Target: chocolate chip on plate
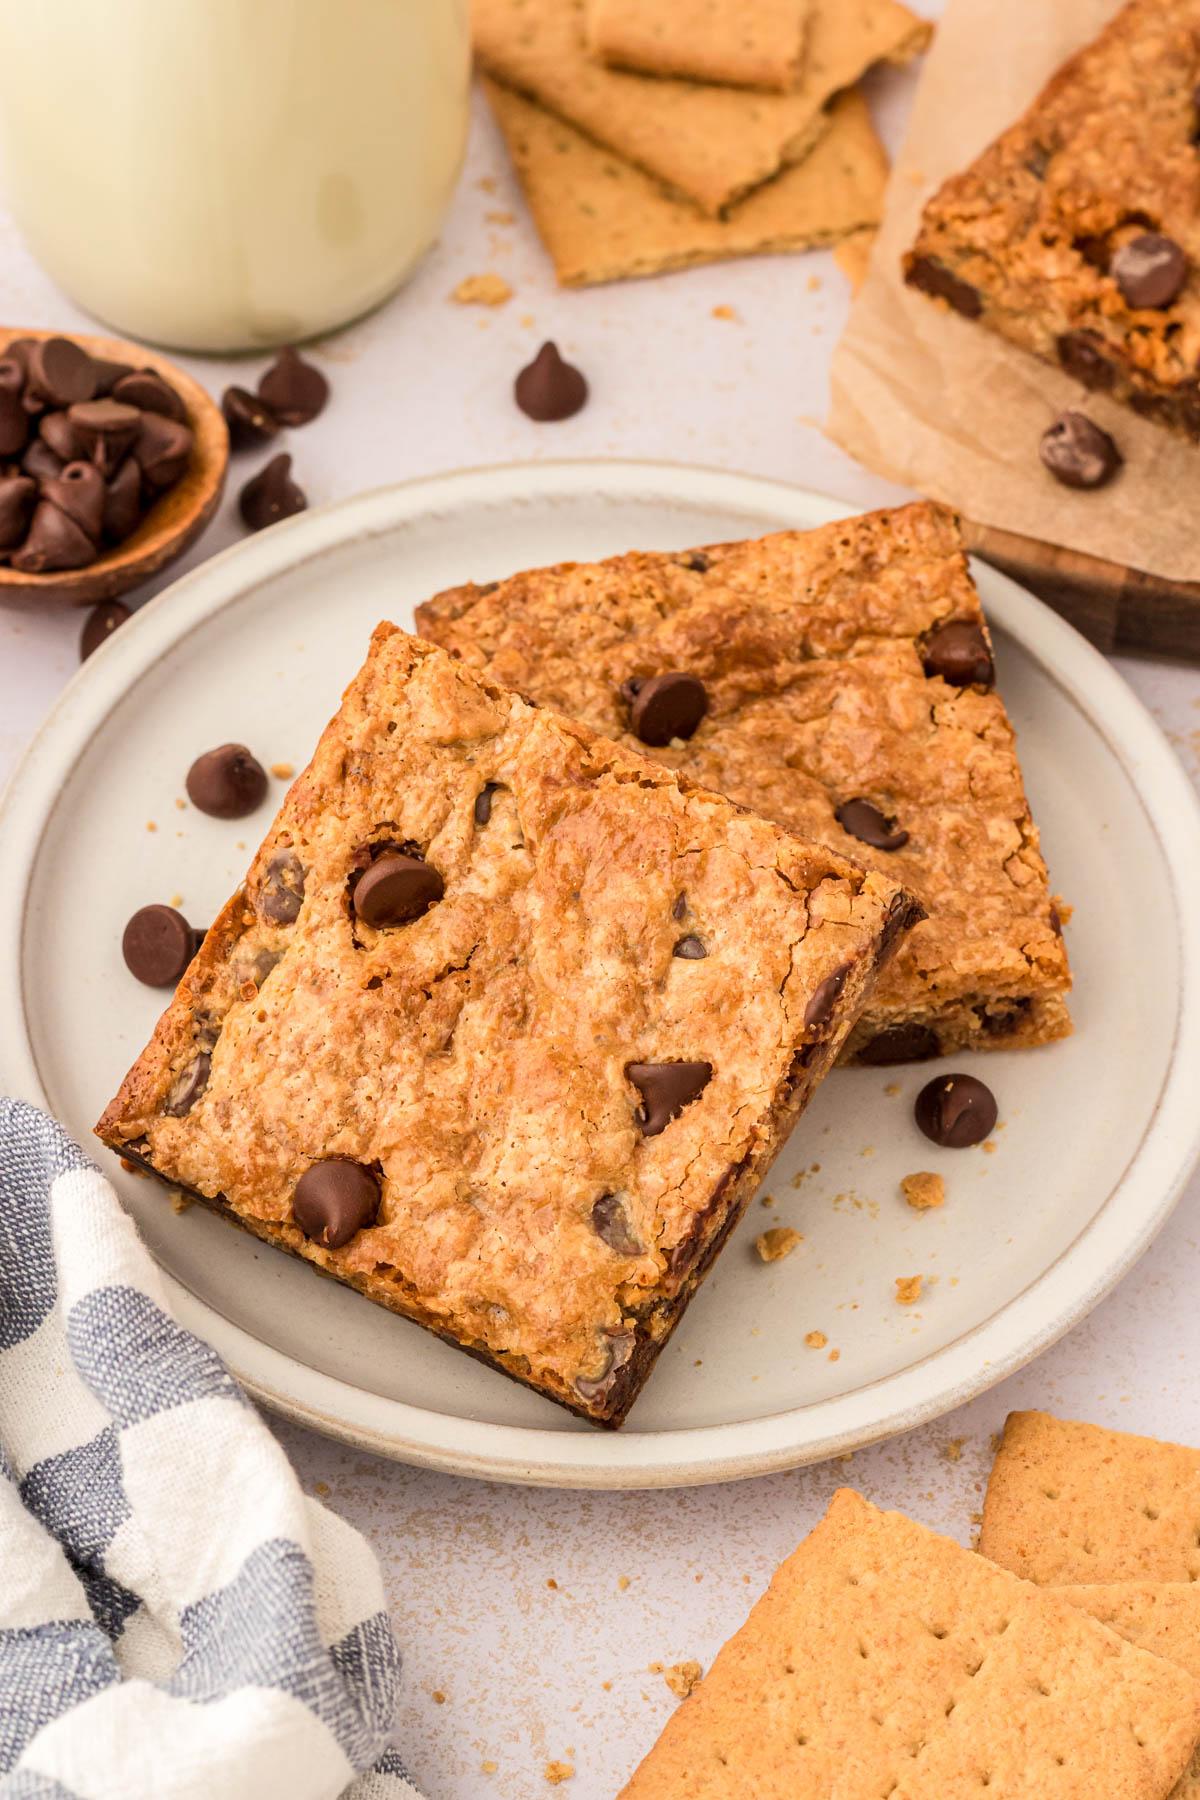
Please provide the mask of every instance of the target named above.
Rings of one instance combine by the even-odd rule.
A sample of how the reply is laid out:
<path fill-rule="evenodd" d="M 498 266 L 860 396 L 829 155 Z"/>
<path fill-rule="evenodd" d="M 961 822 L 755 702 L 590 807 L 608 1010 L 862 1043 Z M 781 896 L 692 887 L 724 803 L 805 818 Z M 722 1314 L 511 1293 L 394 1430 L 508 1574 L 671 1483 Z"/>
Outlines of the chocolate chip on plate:
<path fill-rule="evenodd" d="M 852 965 L 848 963 L 833 971 L 819 983 L 808 1003 L 804 1017 L 805 1028 L 823 1025 L 831 1017 Z"/>
<path fill-rule="evenodd" d="M 664 747 L 675 738 L 690 739 L 707 713 L 708 701 L 705 686 L 696 676 L 680 671 L 672 671 L 627 685 L 631 700 L 631 726 L 634 733 L 642 742 L 652 747 Z"/>
<path fill-rule="evenodd" d="M 474 822 L 478 826 L 486 826 L 490 821 L 494 796 L 501 784 L 494 782 L 487 782 L 477 795 L 474 802 L 473 813 Z"/>
<path fill-rule="evenodd" d="M 634 1232 L 624 1205 L 618 1197 L 610 1192 L 600 1196 L 593 1205 L 591 1218 L 593 1230 L 613 1251 L 620 1255 L 629 1257 L 638 1256 L 644 1253 L 644 1248 Z"/>
<path fill-rule="evenodd" d="M 16 475 L 0 478 L 0 550 L 10 549 L 23 542 L 37 497 L 37 482 L 29 476 Z"/>
<path fill-rule="evenodd" d="M 385 853 L 374 860 L 356 882 L 353 893 L 353 907 L 356 914 L 366 924 L 377 929 L 386 929 L 416 920 L 444 896 L 444 883 L 438 871 L 419 856 L 404 852 L 394 851 Z"/>
<path fill-rule="evenodd" d="M 80 638 L 80 660 L 85 661 L 123 624 L 132 616 L 130 608 L 117 599 L 99 602 L 89 613 L 84 623 Z"/>
<path fill-rule="evenodd" d="M 292 457 L 286 453 L 280 453 L 268 461 L 262 470 L 245 484 L 239 496 L 239 507 L 243 521 L 252 530 L 260 530 L 306 509 L 307 501 L 303 492 L 290 476 Z"/>
<path fill-rule="evenodd" d="M 66 415 L 73 434 L 75 454 L 94 463 L 106 479 L 114 474 L 138 439 L 141 426 L 141 413 L 135 408 L 111 397 L 73 404 Z"/>
<path fill-rule="evenodd" d="M 268 442 L 279 434 L 280 426 L 278 420 L 261 399 L 241 386 L 229 386 L 222 396 L 222 411 L 229 431 L 231 450 L 238 451 L 256 448 Z"/>
<path fill-rule="evenodd" d="M 674 945 L 672 953 L 673 957 L 686 960 L 697 960 L 706 959 L 709 953 L 703 941 L 697 934 L 689 933 L 679 938 Z"/>
<path fill-rule="evenodd" d="M 122 937 L 122 952 L 127 967 L 140 982 L 152 987 L 175 987 L 191 962 L 196 950 L 196 935 L 187 920 L 174 908 L 161 904 L 152 904 L 139 909 L 128 921 Z"/>
<path fill-rule="evenodd" d="M 545 341 L 533 361 L 520 371 L 514 381 L 514 397 L 519 408 L 534 422 L 555 422 L 571 417 L 582 409 L 588 399 L 588 384 L 581 370 L 563 360 L 554 341 Z"/>
<path fill-rule="evenodd" d="M 933 1142 L 944 1147 L 960 1148 L 974 1146 L 987 1138 L 995 1126 L 998 1114 L 995 1098 L 985 1084 L 970 1075 L 953 1073 L 937 1077 L 922 1089 L 915 1102 L 914 1114 L 918 1127 Z"/>
<path fill-rule="evenodd" d="M 641 1095 L 643 1104 L 634 1116 L 645 1137 L 658 1135 L 683 1108 L 697 1098 L 712 1077 L 712 1065 L 706 1061 L 673 1061 L 660 1063 L 629 1063 L 624 1073 Z"/>
<path fill-rule="evenodd" d="M 281 349 L 273 366 L 265 372 L 258 384 L 258 395 L 282 426 L 298 427 L 308 423 L 322 411 L 328 399 L 329 385 L 321 371 L 306 361 L 293 349 L 289 347 Z"/>
<path fill-rule="evenodd" d="M 1124 460 L 1110 435 L 1080 412 L 1069 409 L 1058 416 L 1040 439 L 1039 453 L 1044 466 L 1063 485 L 1077 489 L 1096 489 L 1110 481 Z"/>
<path fill-rule="evenodd" d="M 111 391 L 114 400 L 146 412 L 154 413 L 182 424 L 187 422 L 186 406 L 175 388 L 154 370 L 127 370 L 115 382 Z"/>
<path fill-rule="evenodd" d="M 87 566 L 96 559 L 97 549 L 94 542 L 74 519 L 51 501 L 43 498 L 38 501 L 25 542 L 11 557 L 11 566 L 23 574 L 38 574 Z"/>
<path fill-rule="evenodd" d="M 911 1061 L 916 1062 L 925 1061 L 937 1056 L 940 1048 L 938 1038 L 931 1028 L 915 1023 L 904 1023 L 888 1028 L 871 1039 L 857 1051 L 857 1060 L 867 1066 L 885 1067 Z"/>
<path fill-rule="evenodd" d="M 4 385 L 0 385 L 0 455 L 6 458 L 18 456 L 24 449 L 29 438 L 30 418 L 22 404 L 19 393 Z"/>
<path fill-rule="evenodd" d="M 871 803 L 861 798 L 852 798 L 835 808 L 834 816 L 845 832 L 872 847 L 889 852 L 897 851 L 909 841 L 909 831 L 897 827 L 894 819 L 888 817 Z"/>
<path fill-rule="evenodd" d="M 1109 273 L 1114 278 L 1123 297 L 1131 307 L 1141 309 L 1162 309 L 1170 306 L 1179 294 L 1187 275 L 1187 260 L 1181 247 L 1172 239 L 1160 233 L 1148 232 L 1129 240 L 1116 251 L 1109 265 Z"/>
<path fill-rule="evenodd" d="M 34 398 L 56 408 L 65 408 L 76 402 L 89 400 L 95 395 L 97 375 L 92 358 L 81 346 L 63 336 L 33 342 L 25 357 L 28 390 Z M 16 346 L 9 344 L 7 354 L 11 356 Z"/>
<path fill-rule="evenodd" d="M 294 1222 L 309 1239 L 327 1249 L 336 1249 L 345 1245 L 361 1230 L 376 1222 L 381 1197 L 379 1179 L 373 1170 L 346 1158 L 331 1158 L 311 1165 L 299 1179 L 293 1192 L 292 1211 Z"/>
<path fill-rule="evenodd" d="M 986 636 L 980 623 L 968 620 L 949 620 L 935 627 L 925 639 L 922 655 L 924 672 L 928 678 L 939 677 L 952 686 L 978 685 L 991 688 L 995 679 L 994 664 Z"/>
<path fill-rule="evenodd" d="M 245 746 L 237 743 L 227 743 L 203 754 L 192 763 L 186 778 L 186 790 L 189 798 L 198 809 L 210 816 L 226 820 L 239 819 L 254 811 L 266 796 L 269 778 L 262 766 Z"/>

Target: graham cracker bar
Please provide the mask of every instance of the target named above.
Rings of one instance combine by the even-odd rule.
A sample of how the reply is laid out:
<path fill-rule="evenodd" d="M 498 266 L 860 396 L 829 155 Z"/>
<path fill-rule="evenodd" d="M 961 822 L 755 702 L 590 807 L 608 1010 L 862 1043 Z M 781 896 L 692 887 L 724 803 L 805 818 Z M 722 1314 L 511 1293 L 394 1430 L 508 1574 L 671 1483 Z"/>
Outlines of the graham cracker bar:
<path fill-rule="evenodd" d="M 795 86 L 799 76 L 811 0 L 587 0 L 585 34 L 588 50 L 608 64 L 658 76 L 669 76 L 785 92 Z"/>
<path fill-rule="evenodd" d="M 994 686 L 989 640 L 954 514 L 926 501 L 821 527 L 676 553 L 633 553 L 594 564 L 565 564 L 446 592 L 417 609 L 418 630 L 471 666 L 633 748 L 643 749 L 706 786 L 906 884 L 928 911 L 879 982 L 847 1047 L 849 1060 L 898 1063 L 962 1049 L 1041 1044 L 1069 1033 L 1067 962 L 1004 705 Z M 665 742 L 636 728 L 634 685 L 669 675 L 700 690 L 707 710 L 690 734 Z M 953 667 L 946 654 L 955 643 L 966 655 Z"/>
<path fill-rule="evenodd" d="M 622 1800 L 947 1800 L 990 1791 L 1002 1800 L 1146 1800 L 1167 1795 L 1187 1765 L 1200 1730 L 1200 1684 L 1181 1668 L 1139 1650 L 1054 1593 L 1032 1587 L 899 1514 L 879 1512 L 854 1492 L 836 1493 L 825 1518 L 778 1571 L 742 1629 L 726 1644 L 699 1687 L 674 1713 L 656 1744 L 622 1792 Z"/>
<path fill-rule="evenodd" d="M 684 1308 L 856 1018 L 875 970 L 919 909 L 897 882 L 796 837 L 472 673 L 430 645 L 382 624 L 363 667 L 252 861 L 246 883 L 221 912 L 145 1050 L 96 1128 L 105 1143 L 275 1244 L 601 1425 L 620 1424 Z"/>
<path fill-rule="evenodd" d="M 1023 117 L 928 201 L 917 240 L 904 262 L 907 281 L 1015 343 L 1193 440 L 1200 439 L 1200 239 L 1197 87 L 1200 80 L 1200 0 L 1131 0 L 1095 39 L 1057 72 Z"/>
<path fill-rule="evenodd" d="M 605 68 L 589 55 L 583 37 L 583 0 L 472 0 L 472 27 L 477 59 L 484 72 L 556 114 L 714 216 L 789 163 L 803 160 L 829 125 L 826 103 L 876 61 L 904 62 L 924 48 L 931 28 L 896 0 L 814 0 L 801 84 L 788 95 L 773 95 L 647 76 Z"/>
<path fill-rule="evenodd" d="M 784 169 L 718 218 L 702 216 L 689 202 L 676 200 L 655 180 L 549 112 L 485 77 L 484 86 L 560 285 L 577 286 L 642 276 L 743 255 L 802 250 L 835 242 L 880 219 L 888 164 L 864 101 L 852 90 L 832 102 L 830 128 L 802 164 Z"/>
<path fill-rule="evenodd" d="M 1130 1581 L 1183 1582 L 1200 1581 L 1200 1450 L 1030 1411 L 1010 1414 L 990 1478 L 984 1504 L 980 1551 L 991 1560 L 1034 1582 L 1060 1585 Z"/>

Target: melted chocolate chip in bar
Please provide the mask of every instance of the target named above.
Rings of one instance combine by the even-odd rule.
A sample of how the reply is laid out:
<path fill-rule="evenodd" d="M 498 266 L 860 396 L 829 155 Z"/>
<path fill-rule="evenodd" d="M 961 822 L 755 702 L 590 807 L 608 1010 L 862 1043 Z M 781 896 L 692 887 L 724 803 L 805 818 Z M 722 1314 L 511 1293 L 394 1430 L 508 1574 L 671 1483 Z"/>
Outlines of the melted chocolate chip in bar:
<path fill-rule="evenodd" d="M 501 784 L 494 782 L 487 782 L 475 798 L 473 809 L 473 816 L 475 824 L 482 827 L 490 822 L 494 794 L 500 789 Z"/>
<path fill-rule="evenodd" d="M 593 1205 L 591 1218 L 593 1230 L 617 1255 L 631 1257 L 642 1255 L 645 1249 L 634 1232 L 623 1203 L 616 1195 L 608 1193 L 599 1197 Z"/>
<path fill-rule="evenodd" d="M 1126 302 L 1135 309 L 1163 309 L 1171 305 L 1180 293 L 1187 275 L 1187 260 L 1181 246 L 1169 237 L 1158 232 L 1146 232 L 1128 241 L 1115 252 L 1108 269 Z"/>
<path fill-rule="evenodd" d="M 266 866 L 265 876 L 258 893 L 258 911 L 266 922 L 278 925 L 291 925 L 299 915 L 305 892 L 305 870 L 298 857 L 292 851 L 282 851 L 271 857 Z"/>
<path fill-rule="evenodd" d="M 670 671 L 647 679 L 633 678 L 622 689 L 629 701 L 632 732 L 649 747 L 664 747 L 675 739 L 691 739 L 708 710 L 708 699 L 704 684 L 696 677 L 683 671 Z"/>
<path fill-rule="evenodd" d="M 376 929 L 391 928 L 417 920 L 444 896 L 444 882 L 438 871 L 419 856 L 402 851 L 390 851 L 377 857 L 355 882 L 352 901 L 355 914 L 366 924 Z"/>
<path fill-rule="evenodd" d="M 886 1067 L 910 1061 L 917 1062 L 929 1060 L 939 1055 L 940 1045 L 936 1033 L 929 1027 L 915 1023 L 903 1023 L 891 1027 L 870 1039 L 857 1053 L 857 1061 L 868 1066 Z"/>
<path fill-rule="evenodd" d="M 699 960 L 707 958 L 708 952 L 702 939 L 696 933 L 689 933 L 677 939 L 672 952 L 673 957 L 684 960 Z"/>
<path fill-rule="evenodd" d="M 332 1158 L 313 1164 L 300 1178 L 293 1193 L 292 1212 L 294 1222 L 308 1238 L 327 1249 L 336 1249 L 345 1245 L 361 1230 L 376 1222 L 381 1198 L 379 1179 L 373 1170 L 349 1159 Z"/>
<path fill-rule="evenodd" d="M 643 1104 L 634 1116 L 645 1138 L 657 1135 L 689 1104 L 697 1098 L 711 1079 L 713 1066 L 705 1061 L 675 1061 L 662 1063 L 629 1063 L 624 1073 L 641 1095 Z"/>
<path fill-rule="evenodd" d="M 852 965 L 846 964 L 824 978 L 816 988 L 807 1005 L 803 1022 L 806 1027 L 815 1027 L 826 1023 L 831 1017 Z"/>
<path fill-rule="evenodd" d="M 860 798 L 845 801 L 835 809 L 834 816 L 844 831 L 874 848 L 891 852 L 899 850 L 910 840 L 908 831 L 897 827 L 894 819 L 889 818 L 870 802 Z"/>
<path fill-rule="evenodd" d="M 978 685 L 988 688 L 994 686 L 995 674 L 994 665 L 987 639 L 981 625 L 972 620 L 949 620 L 935 627 L 925 638 L 923 649 L 923 666 L 926 676 L 933 678 L 939 677 L 952 686 Z"/>

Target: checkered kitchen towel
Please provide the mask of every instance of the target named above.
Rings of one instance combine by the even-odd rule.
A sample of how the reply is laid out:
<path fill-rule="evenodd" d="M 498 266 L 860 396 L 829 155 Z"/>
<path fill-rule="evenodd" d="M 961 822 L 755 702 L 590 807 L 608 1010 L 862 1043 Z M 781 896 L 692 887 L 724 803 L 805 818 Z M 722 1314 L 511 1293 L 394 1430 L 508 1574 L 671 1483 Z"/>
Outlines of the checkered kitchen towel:
<path fill-rule="evenodd" d="M 107 1182 L 53 1122 L 31 1107 L 0 1098 L 0 1800 L 332 1800 L 348 1788 L 352 1800 L 419 1800 L 388 1741 L 399 1668 L 377 1565 L 360 1535 L 300 1492 L 285 1457 L 214 1352 L 173 1321 L 156 1271 Z"/>

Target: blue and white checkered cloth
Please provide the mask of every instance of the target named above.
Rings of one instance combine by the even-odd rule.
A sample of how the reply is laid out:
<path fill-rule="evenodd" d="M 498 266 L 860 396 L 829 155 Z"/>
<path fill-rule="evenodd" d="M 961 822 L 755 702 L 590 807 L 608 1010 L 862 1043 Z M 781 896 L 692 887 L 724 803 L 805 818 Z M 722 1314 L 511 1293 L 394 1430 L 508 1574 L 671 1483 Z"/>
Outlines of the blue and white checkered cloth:
<path fill-rule="evenodd" d="M 359 1534 L 302 1493 L 282 1452 L 215 1353 L 172 1320 L 157 1272 L 107 1182 L 55 1123 L 30 1106 L 0 1098 L 0 1800 L 335 1800 L 420 1800 L 388 1743 L 399 1668 L 378 1567 Z"/>

